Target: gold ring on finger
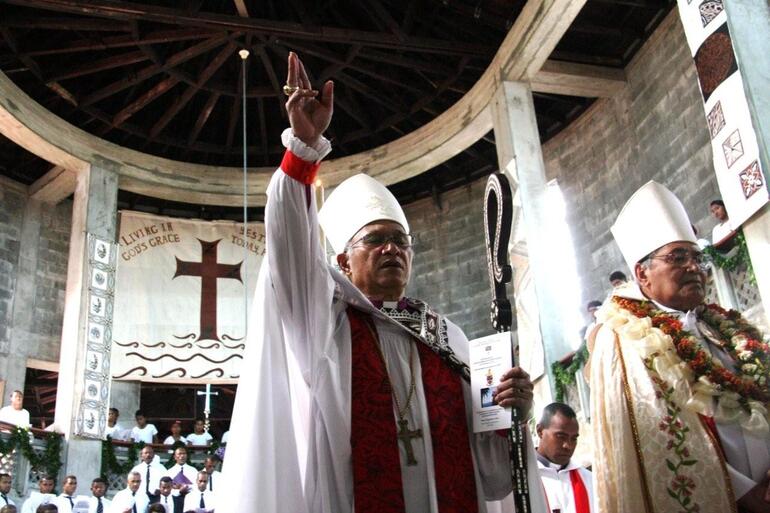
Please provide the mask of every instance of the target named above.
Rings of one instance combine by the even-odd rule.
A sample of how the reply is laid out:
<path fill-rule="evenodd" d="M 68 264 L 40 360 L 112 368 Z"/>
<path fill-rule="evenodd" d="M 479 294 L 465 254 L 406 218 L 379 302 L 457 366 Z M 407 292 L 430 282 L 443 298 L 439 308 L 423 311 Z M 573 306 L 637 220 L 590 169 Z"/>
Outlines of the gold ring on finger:
<path fill-rule="evenodd" d="M 300 88 L 297 86 L 291 86 L 287 84 L 286 83 L 283 87 L 283 92 L 286 96 L 290 96 Z"/>

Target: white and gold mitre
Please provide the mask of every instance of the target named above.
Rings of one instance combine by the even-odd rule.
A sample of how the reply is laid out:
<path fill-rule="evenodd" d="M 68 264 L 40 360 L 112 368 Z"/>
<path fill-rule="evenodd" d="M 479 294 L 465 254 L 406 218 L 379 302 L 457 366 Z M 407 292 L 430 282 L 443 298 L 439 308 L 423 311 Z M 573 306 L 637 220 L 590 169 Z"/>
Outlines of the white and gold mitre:
<path fill-rule="evenodd" d="M 666 187 L 654 181 L 649 181 L 635 192 L 624 206 L 611 229 L 613 235 L 630 269 L 633 270 L 636 263 L 657 249 L 671 242 L 684 241 L 697 243 L 690 220 L 680 200 Z"/>
<path fill-rule="evenodd" d="M 375 221 L 386 220 L 398 223 L 409 233 L 409 226 L 404 213 L 398 202 L 391 192 L 382 184 L 370 176 L 363 174 L 357 174 L 341 182 L 329 196 L 319 212 L 319 223 L 336 254 L 344 253 L 345 246 L 356 233 L 364 226 Z"/>

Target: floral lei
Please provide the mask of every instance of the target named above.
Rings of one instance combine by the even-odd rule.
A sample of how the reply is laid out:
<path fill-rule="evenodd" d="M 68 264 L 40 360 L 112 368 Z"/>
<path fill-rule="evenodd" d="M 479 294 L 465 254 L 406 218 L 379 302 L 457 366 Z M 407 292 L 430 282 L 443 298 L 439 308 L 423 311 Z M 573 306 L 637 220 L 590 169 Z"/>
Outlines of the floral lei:
<path fill-rule="evenodd" d="M 658 309 L 649 301 L 641 301 L 618 296 L 614 296 L 613 301 L 621 308 L 640 318 L 650 317 L 652 325 L 671 337 L 677 354 L 690 367 L 697 379 L 705 378 L 722 390 L 734 392 L 739 395 L 741 405 L 747 410 L 749 400 L 767 404 L 770 400 L 770 388 L 768 388 L 768 371 L 770 367 L 770 349 L 767 343 L 763 343 L 761 333 L 734 310 L 726 310 L 714 304 L 706 305 L 699 318 L 718 334 L 723 343 L 723 347 L 738 364 L 739 374 L 732 372 L 713 359 L 709 353 L 701 348 L 694 336 L 689 332 L 683 329 L 680 321 Z"/>

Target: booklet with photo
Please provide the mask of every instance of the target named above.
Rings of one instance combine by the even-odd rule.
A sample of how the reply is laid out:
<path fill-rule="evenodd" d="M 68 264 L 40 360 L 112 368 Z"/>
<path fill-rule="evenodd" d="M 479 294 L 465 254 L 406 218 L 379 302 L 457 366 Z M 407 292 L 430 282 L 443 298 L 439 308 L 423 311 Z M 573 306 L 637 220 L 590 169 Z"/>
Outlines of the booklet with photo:
<path fill-rule="evenodd" d="M 504 408 L 496 405 L 493 398 L 502 375 L 512 367 L 512 355 L 511 332 L 504 332 L 469 341 L 469 365 L 471 373 L 471 389 L 473 405 L 473 432 L 482 432 L 503 429 L 508 429 L 511 425 L 511 413 L 510 408 Z"/>

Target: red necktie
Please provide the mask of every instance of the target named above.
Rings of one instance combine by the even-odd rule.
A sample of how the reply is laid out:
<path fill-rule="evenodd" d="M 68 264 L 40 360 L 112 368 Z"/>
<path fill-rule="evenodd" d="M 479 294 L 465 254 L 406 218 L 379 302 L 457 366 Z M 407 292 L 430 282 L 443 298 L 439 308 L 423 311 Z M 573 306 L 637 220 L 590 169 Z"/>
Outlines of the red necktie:
<path fill-rule="evenodd" d="M 590 504 L 588 494 L 583 482 L 579 474 L 579 469 L 573 469 L 569 471 L 570 479 L 572 487 L 576 513 L 590 513 Z"/>

